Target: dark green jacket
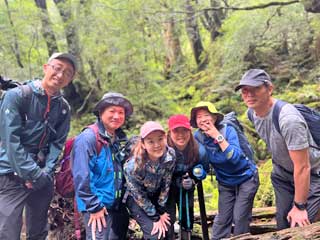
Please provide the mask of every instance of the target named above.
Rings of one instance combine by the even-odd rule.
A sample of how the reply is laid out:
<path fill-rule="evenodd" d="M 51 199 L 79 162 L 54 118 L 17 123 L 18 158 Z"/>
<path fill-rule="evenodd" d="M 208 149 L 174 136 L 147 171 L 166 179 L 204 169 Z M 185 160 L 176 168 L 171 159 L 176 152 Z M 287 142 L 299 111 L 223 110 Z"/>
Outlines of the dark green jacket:
<path fill-rule="evenodd" d="M 11 173 L 15 173 L 25 180 L 35 180 L 40 176 L 42 171 L 52 174 L 60 153 L 66 140 L 70 125 L 70 107 L 61 94 L 48 98 L 44 91 L 39 80 L 28 83 L 31 88 L 27 97 L 22 91 L 20 87 L 9 90 L 5 93 L 4 97 L 0 102 L 0 175 Z M 41 149 L 45 157 L 45 162 L 38 162 L 37 154 Z M 47 111 L 47 117 L 45 117 Z"/>

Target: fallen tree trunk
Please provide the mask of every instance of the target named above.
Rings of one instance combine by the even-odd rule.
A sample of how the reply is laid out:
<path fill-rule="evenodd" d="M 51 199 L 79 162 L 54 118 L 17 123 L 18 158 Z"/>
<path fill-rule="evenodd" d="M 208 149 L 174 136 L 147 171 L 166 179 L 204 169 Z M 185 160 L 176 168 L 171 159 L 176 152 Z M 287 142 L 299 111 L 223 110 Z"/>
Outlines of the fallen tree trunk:
<path fill-rule="evenodd" d="M 244 234 L 230 238 L 228 239 L 231 240 L 290 240 L 288 239 L 296 240 L 300 239 L 299 240 L 303 239 L 307 240 L 316 239 L 320 239 L 320 222 L 319 222 L 303 227 L 299 227 L 286 229 L 279 231 L 267 233 L 259 235 Z"/>

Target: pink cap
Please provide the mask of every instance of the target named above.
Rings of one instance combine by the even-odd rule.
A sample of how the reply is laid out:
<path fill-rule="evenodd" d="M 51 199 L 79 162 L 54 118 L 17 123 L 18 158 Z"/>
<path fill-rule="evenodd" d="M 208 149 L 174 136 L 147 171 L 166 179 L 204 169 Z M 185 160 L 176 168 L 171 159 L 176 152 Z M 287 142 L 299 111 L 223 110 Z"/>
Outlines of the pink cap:
<path fill-rule="evenodd" d="M 148 122 L 144 123 L 140 129 L 140 137 L 143 138 L 144 138 L 152 132 L 155 131 L 161 131 L 165 133 L 165 131 L 161 125 L 160 123 L 152 121 L 146 121 Z"/>
<path fill-rule="evenodd" d="M 183 127 L 186 128 L 190 130 L 191 128 L 190 121 L 188 117 L 182 114 L 172 115 L 168 120 L 168 124 L 169 128 L 170 131 L 174 129 L 179 127 Z"/>

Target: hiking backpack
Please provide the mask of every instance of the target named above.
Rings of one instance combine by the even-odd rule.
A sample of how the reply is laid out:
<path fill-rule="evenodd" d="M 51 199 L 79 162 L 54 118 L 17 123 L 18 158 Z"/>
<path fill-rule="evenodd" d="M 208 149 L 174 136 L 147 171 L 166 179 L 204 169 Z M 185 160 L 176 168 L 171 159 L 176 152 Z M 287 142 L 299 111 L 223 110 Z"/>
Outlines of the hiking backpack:
<path fill-rule="evenodd" d="M 20 88 L 22 92 L 22 96 L 24 100 L 24 106 L 20 111 L 21 118 L 23 122 L 23 124 L 26 120 L 26 114 L 30 105 L 30 103 L 32 95 L 32 91 L 31 86 L 24 84 L 19 83 L 19 82 L 8 79 L 4 79 L 1 75 L 0 78 L 0 105 L 1 103 L 6 91 L 10 89 L 18 87 Z"/>
<path fill-rule="evenodd" d="M 310 145 L 310 147 L 320 150 L 320 113 L 311 108 L 308 107 L 302 104 L 292 104 L 300 113 L 302 115 L 306 122 L 313 139 L 317 145 L 318 146 Z M 280 129 L 279 121 L 279 117 L 281 110 L 284 105 L 289 104 L 286 102 L 281 100 L 277 100 L 274 107 L 272 115 L 272 121 L 277 131 L 280 135 L 282 135 Z M 253 123 L 253 109 L 249 108 L 247 112 L 248 119 Z"/>
<path fill-rule="evenodd" d="M 244 128 L 243 127 L 237 118 L 237 116 L 235 112 L 232 112 L 225 114 L 223 119 L 219 124 L 218 129 L 225 138 L 226 138 L 226 126 L 229 125 L 233 127 L 236 131 L 241 149 L 243 153 L 247 158 L 249 160 L 253 162 L 254 162 L 254 152 L 244 132 Z M 196 134 L 197 139 L 201 142 L 200 143 L 204 144 L 204 136 L 197 131 Z"/>
<path fill-rule="evenodd" d="M 56 174 L 55 178 L 56 182 L 56 190 L 62 197 L 67 198 L 73 198 L 75 195 L 74 190 L 74 186 L 72 173 L 71 158 L 72 149 L 75 139 L 75 137 L 74 137 L 67 139 L 67 140 L 65 144 L 63 155 L 60 161 L 60 169 Z M 99 129 L 97 125 L 98 124 L 93 124 L 88 126 L 84 129 L 89 128 L 93 130 L 95 134 L 97 155 L 99 155 L 104 144 L 108 143 L 104 140 L 103 140 L 99 133 Z"/>
<path fill-rule="evenodd" d="M 74 185 L 73 181 L 71 160 L 72 148 L 75 140 L 75 136 L 66 140 L 64 151 L 60 161 L 60 170 L 56 173 L 55 177 L 56 181 L 56 190 L 62 197 L 67 198 L 72 198 L 75 196 L 74 189 Z M 115 153 L 114 158 L 117 162 L 122 164 L 125 159 L 129 156 L 132 146 L 136 141 L 136 137 L 132 137 L 131 139 L 124 144 L 124 146 L 120 146 L 119 151 Z M 95 145 L 96 147 L 97 155 L 99 155 L 104 145 L 108 145 L 108 142 L 101 137 L 99 133 L 99 128 L 97 124 L 91 124 L 84 128 L 84 129 L 88 128 L 92 129 L 95 135 L 95 139 L 96 141 Z M 114 164 L 114 172 L 119 172 L 120 165 Z M 119 189 L 123 188 L 120 183 L 115 183 Z M 120 173 L 119 176 L 115 176 L 115 179 L 118 179 L 123 176 Z"/>

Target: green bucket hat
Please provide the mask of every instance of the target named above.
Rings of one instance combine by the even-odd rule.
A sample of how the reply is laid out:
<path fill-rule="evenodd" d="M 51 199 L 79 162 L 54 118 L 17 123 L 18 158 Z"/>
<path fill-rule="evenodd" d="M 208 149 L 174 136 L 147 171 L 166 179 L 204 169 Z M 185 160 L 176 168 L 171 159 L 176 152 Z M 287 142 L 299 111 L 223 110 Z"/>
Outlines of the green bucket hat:
<path fill-rule="evenodd" d="M 196 114 L 197 110 L 201 109 L 205 109 L 211 113 L 217 116 L 217 119 L 216 124 L 223 120 L 224 116 L 224 115 L 217 111 L 216 107 L 211 102 L 201 101 L 202 102 L 198 102 L 195 107 L 192 108 L 191 111 L 190 123 L 193 128 L 198 128 L 196 121 Z"/>

